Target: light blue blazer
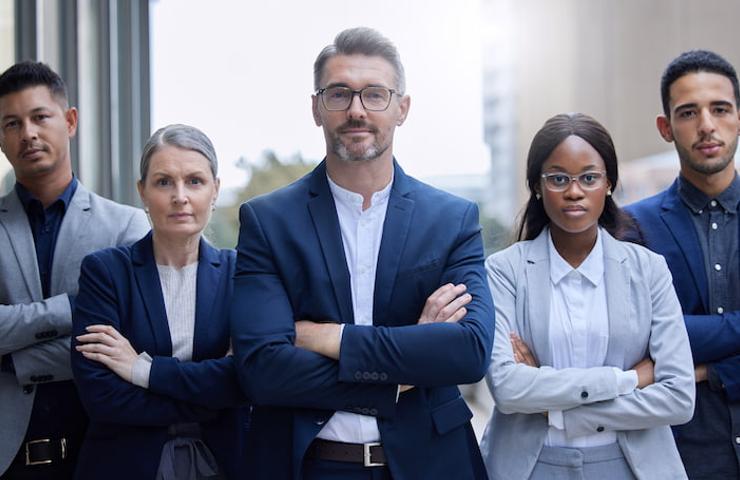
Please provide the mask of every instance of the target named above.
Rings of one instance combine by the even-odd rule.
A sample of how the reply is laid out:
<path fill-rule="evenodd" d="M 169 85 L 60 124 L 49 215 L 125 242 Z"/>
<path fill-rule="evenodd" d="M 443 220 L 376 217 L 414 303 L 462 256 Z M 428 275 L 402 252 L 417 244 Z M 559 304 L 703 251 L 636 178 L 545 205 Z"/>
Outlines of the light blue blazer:
<path fill-rule="evenodd" d="M 609 318 L 609 340 L 604 367 L 553 369 L 549 337 L 550 268 L 548 248 L 548 231 L 547 227 L 535 240 L 519 242 L 487 259 L 486 265 L 489 282 L 495 301 L 496 315 L 494 343 L 487 381 L 495 401 L 495 408 L 480 445 L 491 480 L 525 479 L 530 476 L 547 436 L 548 422 L 542 411 L 562 410 L 567 436 L 580 436 L 608 430 L 616 431 L 618 442 L 637 479 L 680 479 L 686 476 L 669 426 L 690 421 L 693 411 L 695 390 L 693 362 L 679 302 L 673 289 L 671 276 L 663 258 L 636 244 L 618 241 L 602 229 L 607 303 Z M 648 355 L 655 361 L 654 384 L 621 397 L 617 393 L 617 379 L 612 366 L 626 371 Z M 530 347 L 542 366 L 535 368 L 515 363 L 509 337 L 515 331 Z"/>

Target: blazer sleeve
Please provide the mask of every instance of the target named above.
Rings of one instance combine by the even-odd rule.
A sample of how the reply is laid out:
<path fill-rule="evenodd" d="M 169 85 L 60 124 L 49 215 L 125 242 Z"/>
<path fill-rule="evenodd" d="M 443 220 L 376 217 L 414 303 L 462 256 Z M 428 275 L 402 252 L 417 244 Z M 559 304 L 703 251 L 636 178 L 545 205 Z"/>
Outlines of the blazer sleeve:
<path fill-rule="evenodd" d="M 693 359 L 696 365 L 712 362 L 717 362 L 736 355 L 740 353 L 740 311 L 734 311 L 721 314 L 701 315 L 685 315 L 684 319 L 690 343 Z M 740 381 L 740 369 L 736 376 L 736 381 Z"/>
<path fill-rule="evenodd" d="M 483 263 L 483 249 L 476 204 L 469 203 L 457 227 L 458 235 L 451 249 L 440 284 L 453 283 L 464 283 L 473 299 L 466 307 L 467 315 L 458 322 L 391 327 L 346 325 L 342 337 L 339 362 L 339 380 L 346 382 L 357 382 L 406 384 L 426 387 L 475 383 L 483 377 L 488 366 L 494 334 L 494 316 L 493 303 L 486 281 Z M 380 372 L 386 375 L 369 377 L 362 372 Z"/>
<path fill-rule="evenodd" d="M 12 354 L 14 368 L 16 377 L 20 385 L 43 383 L 69 380 L 73 378 L 69 360 L 70 356 L 70 336 L 65 336 L 34 345 L 17 351 Z"/>
<path fill-rule="evenodd" d="M 149 391 L 180 401 L 188 402 L 212 409 L 234 408 L 248 403 L 238 384 L 233 356 L 229 355 L 223 358 L 183 362 L 174 357 L 153 356 L 149 380 Z"/>
<path fill-rule="evenodd" d="M 517 325 L 523 323 L 516 320 L 517 301 L 521 302 L 527 299 L 518 299 L 517 274 L 523 268 L 517 255 L 520 247 L 514 246 L 508 250 L 489 257 L 486 265 L 490 287 L 495 299 L 496 315 L 496 328 L 491 362 L 486 379 L 498 410 L 505 414 L 517 413 L 532 414 L 555 410 L 565 410 L 591 403 L 614 399 L 618 394 L 617 376 L 612 367 L 575 368 L 555 369 L 549 366 L 533 367 L 515 362 L 510 337 L 513 332 L 522 337 Z M 537 292 L 529 292 L 529 297 L 537 302 Z"/>
<path fill-rule="evenodd" d="M 86 359 L 83 355 L 72 348 L 72 368 L 80 397 L 91 419 L 102 422 L 144 426 L 148 425 L 161 426 L 184 422 L 202 422 L 213 418 L 217 415 L 214 410 L 201 407 L 189 402 L 179 401 L 141 388 L 125 381 L 101 363 Z M 73 336 L 84 334 L 87 326 L 97 324 L 111 325 L 121 332 L 120 304 L 126 304 L 130 299 L 118 298 L 113 276 L 102 260 L 95 253 L 86 257 L 82 263 L 78 294 L 73 315 Z"/>
<path fill-rule="evenodd" d="M 6 355 L 36 344 L 58 337 L 68 335 L 71 331 L 71 309 L 68 294 L 60 294 L 41 301 L 24 304 L 0 305 L 0 355 Z"/>
<path fill-rule="evenodd" d="M 397 392 L 397 385 L 366 385 L 340 381 L 338 363 L 326 357 L 294 346 L 295 337 L 294 314 L 287 294 L 273 260 L 273 254 L 259 220 L 252 206 L 247 202 L 240 209 L 240 231 L 237 249 L 237 261 L 230 317 L 237 372 L 242 387 L 252 402 L 259 405 L 340 410 L 355 412 L 361 411 L 374 416 L 388 417 L 394 414 Z"/>
<path fill-rule="evenodd" d="M 666 425 L 675 425 L 688 422 L 693 416 L 695 394 L 694 371 L 688 339 L 679 302 L 672 284 L 671 275 L 662 256 L 652 255 L 649 267 L 651 271 L 650 294 L 653 314 L 649 344 L 649 353 L 654 362 L 654 384 L 608 401 L 579 407 L 563 412 L 566 435 L 575 436 L 590 434 L 605 430 L 637 430 Z"/>
<path fill-rule="evenodd" d="M 117 245 L 111 245 L 114 246 L 127 246 L 132 244 L 146 235 L 150 229 L 150 225 L 146 214 L 140 209 L 136 208 L 130 216 L 129 220 L 125 228 L 122 229 L 117 241 Z"/>

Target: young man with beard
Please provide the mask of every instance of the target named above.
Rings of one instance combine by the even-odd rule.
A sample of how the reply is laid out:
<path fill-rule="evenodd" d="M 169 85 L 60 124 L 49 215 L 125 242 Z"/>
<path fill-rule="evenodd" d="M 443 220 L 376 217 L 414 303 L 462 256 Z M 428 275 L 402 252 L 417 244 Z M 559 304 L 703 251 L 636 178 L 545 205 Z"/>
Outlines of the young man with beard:
<path fill-rule="evenodd" d="M 479 381 L 486 371 L 492 347 L 494 311 L 486 280 L 477 206 L 409 178 L 394 159 L 392 149 L 395 129 L 405 121 L 410 105 L 399 55 L 391 42 L 369 28 L 343 30 L 319 55 L 314 65 L 313 117 L 326 139 L 326 158 L 314 171 L 292 185 L 242 205 L 232 313 L 232 337 L 241 384 L 256 405 L 250 427 L 253 441 L 246 451 L 251 457 L 250 478 L 358 479 L 487 478 L 470 421 L 472 415 L 455 385 Z"/>
<path fill-rule="evenodd" d="M 87 421 L 72 380 L 70 353 L 71 312 L 83 257 L 97 249 L 134 242 L 150 229 L 143 211 L 106 200 L 87 190 L 73 175 L 70 154 L 70 140 L 76 133 L 78 114 L 75 108 L 69 106 L 63 80 L 43 63 L 23 62 L 12 66 L 0 76 L 0 147 L 12 166 L 17 180 L 14 190 L 0 200 L 0 478 L 10 480 L 19 479 L 58 480 L 71 479 Z"/>
<path fill-rule="evenodd" d="M 712 52 L 699 50 L 683 53 L 669 64 L 662 77 L 661 90 L 664 113 L 657 118 L 657 127 L 662 137 L 675 145 L 680 161 L 680 177 L 666 190 L 627 208 L 637 221 L 646 245 L 666 258 L 683 311 L 692 349 L 697 387 L 694 417 L 688 424 L 674 427 L 677 444 L 690 479 L 740 479 L 740 259 L 738 254 L 739 230 L 740 181 L 735 170 L 734 160 L 740 126 L 738 79 L 734 68 L 723 58 Z"/>

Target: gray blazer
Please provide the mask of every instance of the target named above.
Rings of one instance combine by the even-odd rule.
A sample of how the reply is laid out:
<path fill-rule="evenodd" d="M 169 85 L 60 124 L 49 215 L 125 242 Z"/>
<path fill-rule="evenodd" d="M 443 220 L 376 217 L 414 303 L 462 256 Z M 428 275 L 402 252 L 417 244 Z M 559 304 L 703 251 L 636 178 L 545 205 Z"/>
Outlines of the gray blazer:
<path fill-rule="evenodd" d="M 487 259 L 486 265 L 496 310 L 496 326 L 491 364 L 487 374 L 487 381 L 495 401 L 495 407 L 481 442 L 481 448 L 490 478 L 494 480 L 527 479 L 532 472 L 547 434 L 548 421 L 540 412 L 563 409 L 565 430 L 568 435 L 577 436 L 608 430 L 616 431 L 618 442 L 637 479 L 678 479 L 686 477 L 669 425 L 685 423 L 692 418 L 695 392 L 693 362 L 679 302 L 673 289 L 671 276 L 663 257 L 635 244 L 618 241 L 602 229 L 607 307 L 609 314 L 609 340 L 604 367 L 553 369 L 549 340 L 549 298 L 551 289 L 547 228 L 536 239 L 517 243 Z M 627 370 L 649 354 L 654 361 L 655 384 L 618 397 L 616 376 L 611 367 Z M 514 362 L 509 332 L 516 332 L 530 347 L 541 365 L 538 369 Z"/>
<path fill-rule="evenodd" d="M 145 235 L 150 227 L 143 211 L 107 200 L 86 189 L 79 183 L 60 227 L 53 259 L 50 298 L 43 299 L 41 284 L 32 232 L 25 212 L 14 190 L 0 199 L 0 355 L 12 355 L 16 375 L 0 371 L 0 474 L 6 470 L 17 452 L 26 432 L 35 396 L 35 390 L 22 387 L 42 382 L 70 380 L 72 376 L 70 365 L 70 333 L 72 328 L 69 295 L 76 295 L 81 261 L 89 253 L 106 247 L 132 243 Z"/>

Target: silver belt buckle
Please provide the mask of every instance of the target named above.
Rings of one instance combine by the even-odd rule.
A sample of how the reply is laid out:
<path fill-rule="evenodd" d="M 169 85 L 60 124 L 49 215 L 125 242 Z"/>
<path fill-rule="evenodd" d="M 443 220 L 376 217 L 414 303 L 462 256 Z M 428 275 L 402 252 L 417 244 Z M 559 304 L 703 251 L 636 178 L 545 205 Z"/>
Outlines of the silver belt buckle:
<path fill-rule="evenodd" d="M 41 460 L 35 461 L 31 461 L 30 456 L 30 445 L 38 444 L 43 443 L 50 443 L 52 439 L 46 438 L 44 439 L 34 440 L 25 443 L 25 465 L 28 466 L 48 464 L 52 463 L 52 459 Z"/>
<path fill-rule="evenodd" d="M 364 461 L 363 463 L 365 467 L 370 467 L 385 466 L 385 463 L 379 462 L 374 464 L 371 459 L 371 447 L 378 447 L 382 444 L 378 442 L 372 442 L 370 443 L 363 443 L 363 457 Z"/>

